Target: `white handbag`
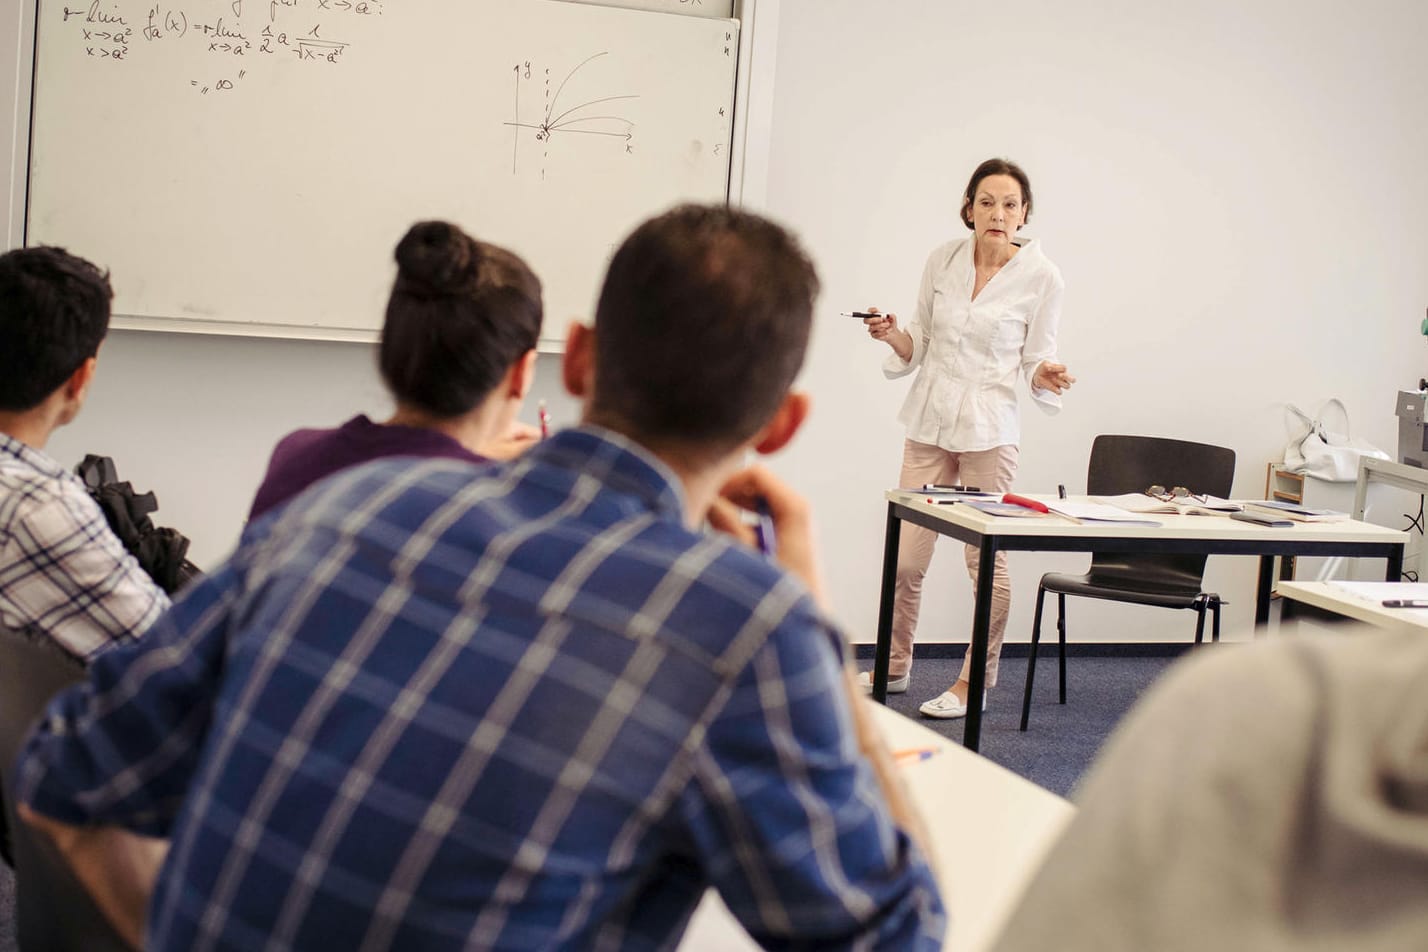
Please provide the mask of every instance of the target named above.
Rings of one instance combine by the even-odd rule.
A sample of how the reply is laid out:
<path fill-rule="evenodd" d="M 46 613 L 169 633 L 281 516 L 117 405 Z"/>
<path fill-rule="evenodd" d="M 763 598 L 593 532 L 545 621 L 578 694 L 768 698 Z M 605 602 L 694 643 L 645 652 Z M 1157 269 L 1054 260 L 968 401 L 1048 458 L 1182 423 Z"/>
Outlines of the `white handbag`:
<path fill-rule="evenodd" d="M 1286 445 L 1284 451 L 1285 468 L 1289 471 L 1329 481 L 1356 481 L 1360 459 L 1367 457 L 1388 460 L 1390 455 L 1365 441 L 1351 437 L 1347 409 L 1338 398 L 1331 398 L 1322 405 L 1313 419 L 1291 403 L 1286 408 L 1299 422 L 1295 427 L 1295 434 Z M 1336 406 L 1343 422 L 1342 431 L 1329 429 L 1325 421 L 1326 412 Z"/>

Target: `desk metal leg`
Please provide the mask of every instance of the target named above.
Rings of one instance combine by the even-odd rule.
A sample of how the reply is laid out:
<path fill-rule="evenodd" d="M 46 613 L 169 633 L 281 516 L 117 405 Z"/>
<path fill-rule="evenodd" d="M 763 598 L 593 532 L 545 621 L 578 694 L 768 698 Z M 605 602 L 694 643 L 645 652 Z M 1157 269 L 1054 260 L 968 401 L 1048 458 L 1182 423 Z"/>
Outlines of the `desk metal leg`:
<path fill-rule="evenodd" d="M 995 566 L 996 546 L 994 540 L 983 538 L 980 543 L 978 579 L 976 587 L 971 641 L 968 649 L 971 653 L 966 720 L 964 731 L 964 746 L 971 751 L 979 751 L 982 716 L 982 702 L 986 678 L 986 667 Z"/>
<path fill-rule="evenodd" d="M 891 642 L 891 636 L 901 521 L 895 514 L 893 505 L 888 503 L 877 633 L 873 674 L 873 699 L 879 703 L 886 703 L 886 694 Z"/>
<path fill-rule="evenodd" d="M 1386 558 L 1386 572 L 1385 577 L 1386 581 L 1399 581 L 1402 576 L 1402 572 L 1403 558 L 1405 546 L 1397 546 Z"/>
<path fill-rule="evenodd" d="M 1274 555 L 1261 555 L 1260 560 L 1259 576 L 1256 593 L 1255 616 L 1255 623 L 1257 627 L 1268 625 L 1272 587 L 1274 579 Z"/>

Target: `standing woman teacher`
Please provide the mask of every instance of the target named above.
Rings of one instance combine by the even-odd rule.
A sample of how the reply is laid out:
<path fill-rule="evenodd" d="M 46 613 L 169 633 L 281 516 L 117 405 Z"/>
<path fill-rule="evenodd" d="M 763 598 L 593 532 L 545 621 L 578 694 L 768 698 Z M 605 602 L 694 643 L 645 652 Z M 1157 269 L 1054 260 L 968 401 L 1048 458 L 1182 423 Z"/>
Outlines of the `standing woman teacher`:
<path fill-rule="evenodd" d="M 961 218 L 974 236 L 948 242 L 931 252 L 923 273 L 915 318 L 903 330 L 892 313 L 864 319 L 871 336 L 893 349 L 883 365 L 888 378 L 919 371 L 898 417 L 906 429 L 900 487 L 920 487 L 928 483 L 968 485 L 999 493 L 1010 492 L 1017 466 L 1020 431 L 1016 387 L 1019 376 L 1029 382 L 1032 399 L 1048 414 L 1060 410 L 1060 396 L 1075 380 L 1055 355 L 1064 280 L 1034 240 L 1018 246 L 1012 239 L 1033 210 L 1030 181 L 1021 168 L 1006 159 L 989 159 L 975 169 L 962 199 Z M 906 692 L 922 586 L 938 534 L 904 523 L 899 547 L 888 692 Z M 1010 600 L 1005 552 L 996 555 L 985 684 L 995 687 Z M 954 719 L 966 715 L 970 650 L 955 685 L 920 707 L 922 715 Z M 968 544 L 964 557 L 975 588 L 977 577 L 978 549 Z M 864 687 L 871 691 L 871 675 L 861 674 Z"/>

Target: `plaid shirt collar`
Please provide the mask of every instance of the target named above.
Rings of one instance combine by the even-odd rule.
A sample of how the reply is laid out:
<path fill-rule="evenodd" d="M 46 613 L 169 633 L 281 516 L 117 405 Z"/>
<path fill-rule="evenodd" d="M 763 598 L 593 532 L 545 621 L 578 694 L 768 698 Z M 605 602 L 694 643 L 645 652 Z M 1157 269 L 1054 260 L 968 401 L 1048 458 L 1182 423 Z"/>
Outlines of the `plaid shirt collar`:
<path fill-rule="evenodd" d="M 532 464 L 546 463 L 566 469 L 584 472 L 594 477 L 614 492 L 641 500 L 655 513 L 682 522 L 685 517 L 685 497 L 680 479 L 670 467 L 647 449 L 621 433 L 591 424 L 584 425 L 560 432 L 529 450 L 524 458 Z"/>
<path fill-rule="evenodd" d="M 9 457 L 35 470 L 43 476 L 58 479 L 77 479 L 49 455 L 3 432 L 0 432 L 0 457 Z"/>

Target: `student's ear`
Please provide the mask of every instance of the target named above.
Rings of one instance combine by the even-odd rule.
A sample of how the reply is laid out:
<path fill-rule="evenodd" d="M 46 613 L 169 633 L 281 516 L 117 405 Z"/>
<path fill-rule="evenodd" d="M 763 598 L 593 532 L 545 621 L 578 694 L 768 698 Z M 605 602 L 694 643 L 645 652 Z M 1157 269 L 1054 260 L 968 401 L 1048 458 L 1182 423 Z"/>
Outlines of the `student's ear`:
<path fill-rule="evenodd" d="M 513 363 L 508 372 L 508 385 L 507 396 L 518 402 L 524 399 L 532 385 L 534 380 L 537 360 L 537 351 L 533 348 L 525 353 Z"/>
<path fill-rule="evenodd" d="M 66 381 L 64 385 L 65 397 L 69 400 L 82 403 L 87 396 L 87 392 L 94 376 L 97 364 L 97 357 L 90 357 L 81 364 Z"/>
<path fill-rule="evenodd" d="M 97 357 L 90 357 L 82 363 L 60 387 L 61 408 L 55 425 L 64 425 L 72 421 L 77 415 L 82 407 L 94 375 L 97 362 Z"/>
<path fill-rule="evenodd" d="M 583 399 L 590 394 L 593 382 L 594 366 L 594 329 L 589 327 L 578 321 L 573 321 L 568 329 L 562 366 L 562 378 L 565 388 L 571 395 Z"/>
<path fill-rule="evenodd" d="M 805 421 L 811 406 L 810 398 L 806 392 L 790 391 L 785 397 L 775 414 L 755 438 L 753 446 L 756 452 L 767 455 L 777 451 L 789 443 Z"/>

